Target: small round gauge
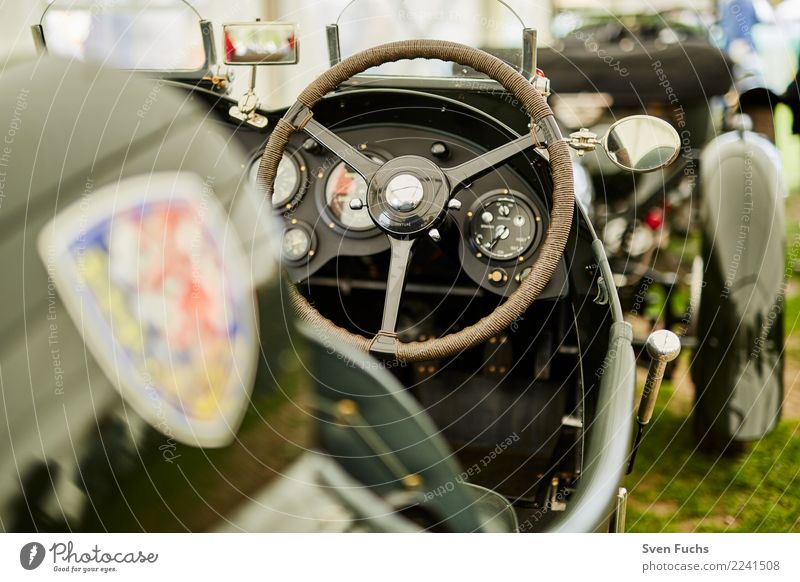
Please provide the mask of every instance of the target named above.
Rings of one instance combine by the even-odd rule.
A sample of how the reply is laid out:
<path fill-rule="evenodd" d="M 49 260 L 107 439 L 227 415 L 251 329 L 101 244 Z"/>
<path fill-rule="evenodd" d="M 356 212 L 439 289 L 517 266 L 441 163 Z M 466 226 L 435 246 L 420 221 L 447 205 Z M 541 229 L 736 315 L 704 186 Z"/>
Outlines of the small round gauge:
<path fill-rule="evenodd" d="M 487 193 L 479 199 L 471 211 L 469 227 L 471 240 L 478 251 L 488 258 L 502 261 L 515 260 L 528 250 L 539 236 L 541 216 L 518 194 L 505 190 L 500 193 Z"/>
<path fill-rule="evenodd" d="M 298 262 L 304 260 L 312 254 L 314 241 L 312 231 L 307 226 L 296 223 L 287 228 L 283 235 L 281 249 L 283 258 L 287 261 L 292 262 Z"/>
<path fill-rule="evenodd" d="M 373 229 L 375 225 L 366 209 L 354 210 L 350 208 L 350 201 L 356 199 L 366 202 L 368 185 L 362 177 L 343 162 L 339 162 L 329 174 L 325 186 L 325 203 L 332 218 L 344 228 L 356 231 L 363 231 Z M 384 163 L 383 159 L 371 153 L 370 157 L 378 163 Z"/>
<path fill-rule="evenodd" d="M 273 188 L 272 203 L 273 208 L 282 208 L 293 201 L 304 185 L 305 165 L 301 158 L 284 153 L 278 167 Z M 261 161 L 261 157 L 259 157 L 251 164 L 249 178 L 252 184 L 257 185 L 257 180 L 258 171 Z"/>

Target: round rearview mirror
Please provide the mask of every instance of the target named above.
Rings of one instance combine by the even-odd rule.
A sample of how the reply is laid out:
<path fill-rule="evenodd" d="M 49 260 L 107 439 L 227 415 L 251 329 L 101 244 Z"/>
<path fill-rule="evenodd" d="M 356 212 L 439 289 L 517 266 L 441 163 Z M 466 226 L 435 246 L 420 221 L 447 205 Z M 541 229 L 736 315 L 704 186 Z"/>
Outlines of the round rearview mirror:
<path fill-rule="evenodd" d="M 649 172 L 665 167 L 675 160 L 680 150 L 680 139 L 674 128 L 664 120 L 655 117 L 644 115 L 636 115 L 620 119 L 610 127 L 603 140 L 603 145 L 611 161 L 623 169 L 634 172 Z"/>

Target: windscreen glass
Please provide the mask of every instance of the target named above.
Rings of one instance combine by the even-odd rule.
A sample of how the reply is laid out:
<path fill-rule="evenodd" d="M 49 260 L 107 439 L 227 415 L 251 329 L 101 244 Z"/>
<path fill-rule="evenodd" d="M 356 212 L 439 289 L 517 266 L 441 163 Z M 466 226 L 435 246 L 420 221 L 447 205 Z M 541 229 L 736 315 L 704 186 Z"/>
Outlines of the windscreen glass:
<path fill-rule="evenodd" d="M 48 51 L 63 58 L 94 61 L 122 69 L 157 70 L 199 70 L 205 62 L 205 55 L 199 15 L 190 5 L 180 0 L 63 0 L 53 2 L 44 14 L 41 22 Z"/>
<path fill-rule="evenodd" d="M 497 55 L 516 67 L 520 65 L 523 25 L 518 16 L 504 3 L 499 1 L 461 0 L 457 2 L 436 0 L 408 0 L 394 1 L 372 0 L 357 0 L 346 7 L 339 16 L 340 41 L 343 58 L 381 43 L 415 39 L 436 39 L 456 42 L 483 49 Z M 415 60 L 387 64 L 369 70 L 370 74 L 446 77 L 455 76 L 483 76 L 470 69 L 443 62 Z"/>

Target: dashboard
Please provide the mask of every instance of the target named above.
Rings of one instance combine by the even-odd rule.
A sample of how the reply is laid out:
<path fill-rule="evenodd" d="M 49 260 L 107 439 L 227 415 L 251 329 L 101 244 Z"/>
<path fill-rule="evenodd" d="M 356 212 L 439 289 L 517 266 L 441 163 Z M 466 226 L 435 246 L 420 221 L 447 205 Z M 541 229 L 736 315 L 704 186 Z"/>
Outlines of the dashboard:
<path fill-rule="evenodd" d="M 462 207 L 451 211 L 440 229 L 442 240 L 438 246 L 458 267 L 455 277 L 496 295 L 507 296 L 528 276 L 549 223 L 549 168 L 537 153 L 529 151 L 477 180 L 455 194 Z M 272 200 L 273 211 L 282 218 L 285 228 L 282 241 L 282 258 L 293 283 L 306 282 L 335 259 L 342 257 L 363 257 L 388 253 L 389 240 L 373 223 L 366 209 L 354 210 L 349 202 L 366 199 L 367 185 L 362 177 L 308 135 L 296 132 L 290 139 L 278 169 Z M 361 90 L 343 93 L 327 99 L 315 108 L 315 117 L 353 146 L 380 163 L 402 155 L 420 155 L 443 167 L 457 166 L 517 136 L 481 112 L 453 100 L 413 92 Z M 566 292 L 566 268 L 562 265 L 541 298 L 560 297 Z M 252 150 L 246 176 L 254 184 L 266 140 Z"/>

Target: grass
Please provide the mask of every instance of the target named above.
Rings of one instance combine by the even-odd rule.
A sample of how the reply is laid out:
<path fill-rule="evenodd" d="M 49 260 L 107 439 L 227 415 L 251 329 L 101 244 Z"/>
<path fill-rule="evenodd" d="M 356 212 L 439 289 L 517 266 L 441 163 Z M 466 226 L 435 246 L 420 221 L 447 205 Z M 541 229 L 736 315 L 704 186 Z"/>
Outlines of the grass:
<path fill-rule="evenodd" d="M 625 481 L 631 493 L 628 508 L 628 530 L 640 532 L 800 532 L 800 450 L 800 420 L 784 420 L 769 436 L 751 445 L 747 452 L 738 457 L 719 457 L 699 452 L 687 415 L 672 409 L 680 402 L 672 385 L 665 383 L 653 424 L 640 450 L 636 470 Z"/>
<path fill-rule="evenodd" d="M 800 419 L 797 408 L 785 407 L 784 418 L 770 435 L 751 445 L 739 456 L 717 456 L 704 453 L 697 448 L 689 416 L 692 404 L 692 387 L 685 364 L 679 368 L 675 383 L 664 383 L 649 431 L 639 452 L 636 470 L 626 478 L 625 486 L 631 491 L 628 508 L 628 531 L 648 532 L 800 532 Z M 786 393 L 792 392 L 800 363 L 800 286 L 796 277 L 789 282 L 790 293 L 785 305 L 786 357 Z M 684 363 L 690 355 L 683 355 Z"/>
<path fill-rule="evenodd" d="M 664 384 L 650 429 L 639 452 L 636 471 L 624 481 L 630 492 L 627 523 L 630 532 L 800 532 L 800 386 L 794 387 L 800 375 L 800 278 L 797 273 L 800 256 L 793 256 L 793 248 L 800 249 L 800 142 L 790 131 L 791 118 L 787 111 L 779 110 L 776 116 L 776 138 L 784 161 L 787 183 L 794 193 L 786 202 L 788 261 L 794 268 L 794 276 L 787 281 L 785 308 L 786 357 L 785 390 L 788 397 L 783 419 L 770 435 L 748 446 L 745 452 L 737 456 L 709 455 L 697 449 L 690 418 L 693 390 L 686 365 L 690 356 L 686 354 L 673 382 Z"/>
<path fill-rule="evenodd" d="M 800 165 L 797 163 L 800 158 L 800 142 L 799 138 L 791 133 L 792 115 L 788 107 L 784 105 L 780 105 L 776 108 L 775 115 L 775 135 L 776 143 L 781 153 L 787 187 L 793 192 L 800 190 Z"/>

